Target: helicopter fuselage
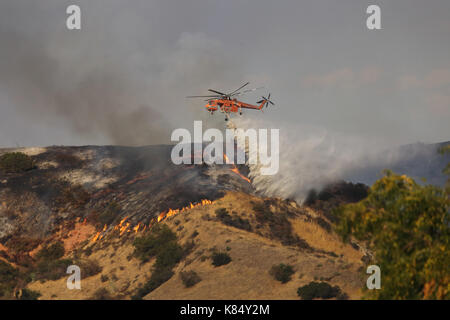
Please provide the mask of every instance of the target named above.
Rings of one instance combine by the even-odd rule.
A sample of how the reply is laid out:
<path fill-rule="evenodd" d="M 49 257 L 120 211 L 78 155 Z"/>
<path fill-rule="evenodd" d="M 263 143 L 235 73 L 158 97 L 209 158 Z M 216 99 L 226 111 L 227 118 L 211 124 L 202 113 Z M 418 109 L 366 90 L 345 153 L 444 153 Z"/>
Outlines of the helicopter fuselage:
<path fill-rule="evenodd" d="M 226 113 L 232 113 L 241 112 L 242 109 L 252 109 L 261 110 L 265 102 L 266 101 L 262 102 L 259 106 L 246 103 L 239 101 L 235 99 L 212 99 L 214 100 L 209 100 L 205 107 L 208 111 L 212 113 L 220 109 L 221 112 Z"/>

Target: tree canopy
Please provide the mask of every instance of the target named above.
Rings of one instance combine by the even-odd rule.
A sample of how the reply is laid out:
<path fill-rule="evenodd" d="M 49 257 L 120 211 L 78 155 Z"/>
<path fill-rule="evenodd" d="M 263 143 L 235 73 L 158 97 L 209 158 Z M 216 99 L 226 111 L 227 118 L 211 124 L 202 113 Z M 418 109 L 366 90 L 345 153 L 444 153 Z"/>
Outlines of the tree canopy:
<path fill-rule="evenodd" d="M 352 237 L 365 243 L 374 254 L 372 264 L 378 265 L 381 269 L 381 290 L 367 290 L 365 297 L 377 299 L 450 299 L 450 221 L 449 217 L 450 207 L 449 194 L 442 188 L 429 185 L 421 186 L 408 176 L 395 174 L 387 170 L 384 177 L 374 183 L 370 190 L 367 198 L 357 203 L 342 206 L 335 211 L 338 221 L 336 229 L 346 241 Z"/>

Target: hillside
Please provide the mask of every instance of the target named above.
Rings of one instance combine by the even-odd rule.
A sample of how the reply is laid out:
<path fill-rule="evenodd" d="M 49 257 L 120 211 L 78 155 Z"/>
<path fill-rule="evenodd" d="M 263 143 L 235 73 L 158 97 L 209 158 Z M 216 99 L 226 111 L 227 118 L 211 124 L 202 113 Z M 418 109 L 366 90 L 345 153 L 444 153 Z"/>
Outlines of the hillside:
<path fill-rule="evenodd" d="M 28 290 L 40 293 L 40 299 L 130 299 L 151 278 L 155 257 L 143 262 L 135 253 L 134 239 L 151 236 L 155 227 L 165 225 L 176 234 L 176 241 L 183 249 L 183 255 L 173 266 L 173 275 L 158 287 L 144 295 L 143 299 L 298 299 L 297 288 L 316 280 L 339 286 L 345 297 L 359 298 L 363 281 L 360 277 L 364 251 L 356 244 L 344 244 L 331 229 L 331 222 L 322 211 L 287 200 L 257 196 L 251 185 L 244 176 L 245 168 L 230 165 L 218 166 L 173 166 L 170 161 L 170 146 L 159 146 L 132 148 L 112 147 L 59 147 L 0 150 L 0 153 L 19 151 L 29 155 L 34 161 L 33 169 L 22 172 L 0 173 L 0 259 L 14 268 L 20 273 L 4 292 L 4 298 L 22 296 Z M 65 266 L 73 263 L 81 266 L 82 273 L 81 290 L 67 290 Z M 291 265 L 294 272 L 287 283 L 276 281 L 270 272 L 272 266 L 281 264 Z M 185 287 L 180 275 L 187 271 L 195 271 L 201 281 L 189 288 Z M 214 253 L 227 253 L 232 261 L 217 267 L 212 264 Z M 64 248 L 60 255 L 54 256 L 58 242 Z"/>

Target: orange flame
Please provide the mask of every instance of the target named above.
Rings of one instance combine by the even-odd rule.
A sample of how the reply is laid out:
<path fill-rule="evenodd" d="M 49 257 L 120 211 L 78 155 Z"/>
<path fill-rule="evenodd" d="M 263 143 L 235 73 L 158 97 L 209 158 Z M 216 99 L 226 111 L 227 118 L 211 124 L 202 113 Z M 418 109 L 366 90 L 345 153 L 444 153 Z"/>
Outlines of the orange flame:
<path fill-rule="evenodd" d="M 160 222 L 167 218 L 175 215 L 186 210 L 192 209 L 196 207 L 210 204 L 214 203 L 211 200 L 203 199 L 201 202 L 194 204 L 191 203 L 187 206 L 183 208 L 179 209 L 170 209 L 166 212 L 162 212 L 159 216 L 158 215 L 157 222 Z M 151 222 L 149 226 L 151 229 Z"/>
<path fill-rule="evenodd" d="M 208 205 L 213 203 L 213 201 L 207 199 L 203 199 L 197 203 L 191 203 L 187 206 L 183 208 L 179 209 L 170 209 L 167 211 L 160 213 L 156 221 L 156 222 L 160 222 L 167 218 L 190 209 L 200 206 Z M 128 233 L 134 231 L 134 233 L 143 232 L 147 229 L 147 225 L 142 226 L 140 222 L 132 228 L 130 222 L 126 222 L 129 216 L 124 217 L 116 226 L 114 226 L 113 230 L 118 230 L 121 237 L 126 232 Z M 108 226 L 105 224 L 102 231 L 97 232 L 91 241 L 92 243 L 102 239 L 105 235 L 105 232 L 107 232 Z M 154 224 L 156 220 L 153 220 L 149 223 L 148 228 L 151 229 Z"/>
<path fill-rule="evenodd" d="M 232 164 L 233 168 L 230 170 L 233 172 L 240 176 L 240 177 L 246 181 L 251 184 L 251 180 L 240 173 L 238 169 L 234 163 L 230 163 L 229 159 L 225 153 L 224 155 L 225 163 L 228 164 Z"/>
<path fill-rule="evenodd" d="M 96 242 L 99 237 L 101 233 L 102 232 L 97 232 L 93 239 L 91 241 L 92 243 Z"/>
<path fill-rule="evenodd" d="M 164 212 L 163 212 L 158 216 L 157 221 L 158 222 L 159 222 L 164 218 L 166 213 Z"/>
<path fill-rule="evenodd" d="M 123 226 L 122 225 L 128 218 L 128 216 L 127 216 L 121 220 L 119 224 L 119 226 Z"/>
<path fill-rule="evenodd" d="M 120 234 L 119 234 L 120 236 L 124 234 L 122 233 L 126 233 L 124 232 L 127 231 L 128 227 L 129 229 L 130 224 L 128 221 L 126 224 L 120 227 Z"/>

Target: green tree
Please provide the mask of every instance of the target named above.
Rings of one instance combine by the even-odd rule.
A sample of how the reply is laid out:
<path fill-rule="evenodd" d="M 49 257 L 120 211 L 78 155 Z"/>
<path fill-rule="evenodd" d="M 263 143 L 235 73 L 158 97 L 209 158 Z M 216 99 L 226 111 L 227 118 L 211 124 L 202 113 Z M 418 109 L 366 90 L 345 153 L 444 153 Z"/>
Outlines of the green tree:
<path fill-rule="evenodd" d="M 367 290 L 366 298 L 385 299 L 450 299 L 450 274 L 448 266 L 450 265 L 450 223 L 449 214 L 450 206 L 448 194 L 441 188 L 429 185 L 421 186 L 412 179 L 404 175 L 398 175 L 386 170 L 384 177 L 374 183 L 367 198 L 358 203 L 345 205 L 336 210 L 336 214 L 339 219 L 336 229 L 346 241 L 351 237 L 365 242 L 368 248 L 374 252 L 374 259 L 371 263 L 377 264 L 381 269 L 381 290 Z"/>
<path fill-rule="evenodd" d="M 136 238 L 133 244 L 135 248 L 134 254 L 145 263 L 153 257 L 157 257 L 152 270 L 151 278 L 142 286 L 138 289 L 136 294 L 131 297 L 134 299 L 141 299 L 146 295 L 170 279 L 174 273 L 172 269 L 183 257 L 186 253 L 186 247 L 184 248 L 178 244 L 176 235 L 166 224 L 154 226 L 151 232 L 139 238 Z"/>

